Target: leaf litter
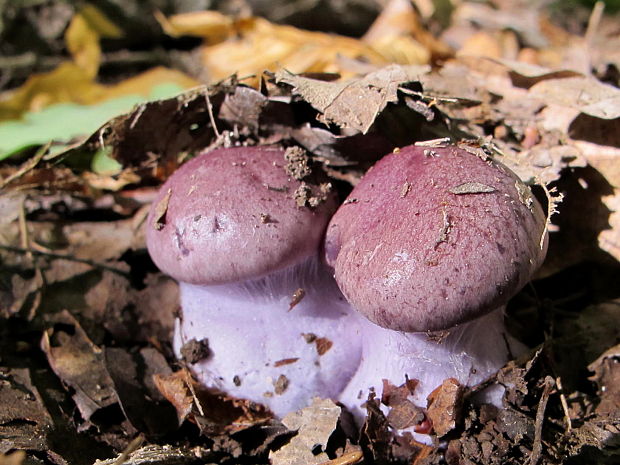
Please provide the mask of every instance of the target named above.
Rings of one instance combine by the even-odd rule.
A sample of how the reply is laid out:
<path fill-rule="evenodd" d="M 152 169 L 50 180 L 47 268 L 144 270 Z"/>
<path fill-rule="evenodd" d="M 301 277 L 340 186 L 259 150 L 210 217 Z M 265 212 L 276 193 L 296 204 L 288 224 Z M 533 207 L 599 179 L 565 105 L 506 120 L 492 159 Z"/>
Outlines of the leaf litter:
<path fill-rule="evenodd" d="M 383 60 L 340 60 L 339 65 L 366 69 L 363 75 L 344 71 L 345 80 L 335 80 L 328 66 L 310 74 L 295 74 L 293 66 L 262 75 L 265 65 L 255 64 L 256 80 L 247 82 L 222 70 L 222 83 L 197 88 L 175 97 L 142 103 L 61 152 L 42 151 L 35 163 L 10 161 L 0 166 L 4 190 L 1 197 L 0 268 L 0 366 L 2 411 L 0 451 L 27 450 L 29 460 L 47 463 L 162 463 L 341 463 L 386 463 L 513 464 L 616 463 L 619 449 L 618 333 L 620 311 L 617 303 L 619 246 L 617 150 L 617 86 L 565 63 L 565 57 L 582 39 L 544 26 L 548 18 L 536 9 L 540 22 L 505 23 L 516 15 L 510 2 L 480 16 L 472 13 L 482 5 L 462 1 L 445 36 L 456 50 L 475 50 L 472 23 L 487 29 L 488 56 L 458 55 L 433 47 L 415 27 L 402 30 L 444 61 L 430 68 L 424 62 L 387 65 Z M 341 407 L 326 399 L 278 421 L 261 407 L 199 385 L 171 352 L 170 340 L 179 298 L 176 283 L 160 274 L 146 255 L 144 242 L 145 212 L 157 186 L 186 159 L 216 146 L 278 144 L 288 149 L 291 174 L 303 180 L 311 166 L 344 194 L 381 155 L 406 144 L 447 139 L 453 141 L 465 140 L 472 151 L 501 160 L 531 184 L 537 183 L 566 196 L 552 220 L 549 258 L 531 289 L 525 289 L 510 306 L 512 326 L 534 350 L 529 357 L 511 362 L 481 386 L 465 389 L 447 380 L 433 393 L 425 410 L 406 400 L 416 381 L 394 391 L 390 399 L 369 399 L 367 421 L 358 434 Z M 504 409 L 471 402 L 484 385 L 504 389 Z M 117 171 L 95 172 L 88 161 L 102 148 L 119 164 Z M 414 424 L 435 436 L 435 446 L 422 445 L 397 429 Z M 236 40 L 203 44 L 207 60 L 240 46 Z M 265 30 L 295 33 L 255 19 L 246 38 L 261 37 Z M 488 187 L 464 182 L 454 187 L 459 195 L 484 194 Z M 331 341 L 305 335 L 320 353 L 330 349 Z M 94 56 L 82 50 L 73 57 L 92 69 Z M 613 63 L 613 53 L 600 47 L 596 63 Z M 524 46 L 511 57 L 510 37 L 522 37 Z M 217 16 L 219 35 L 232 23 L 229 17 Z M 387 12 L 373 34 L 390 30 Z M 564 43 L 564 49 L 541 44 Z M 282 379 L 274 389 L 287 389 Z"/>

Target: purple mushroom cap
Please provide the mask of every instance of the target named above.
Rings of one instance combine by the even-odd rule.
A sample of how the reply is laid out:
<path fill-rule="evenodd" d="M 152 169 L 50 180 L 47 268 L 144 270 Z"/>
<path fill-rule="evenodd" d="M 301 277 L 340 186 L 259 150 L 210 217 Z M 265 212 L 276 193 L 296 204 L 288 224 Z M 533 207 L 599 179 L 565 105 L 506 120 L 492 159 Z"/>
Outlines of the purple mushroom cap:
<path fill-rule="evenodd" d="M 528 188 L 505 166 L 456 147 L 426 147 L 408 146 L 381 159 L 364 177 L 333 217 L 328 228 L 325 243 L 326 258 L 345 297 L 361 313 L 377 325 L 394 330 L 409 332 L 442 330 L 481 316 L 505 304 L 531 277 L 546 255 L 545 215 Z"/>
<path fill-rule="evenodd" d="M 149 215 L 147 230 L 147 245 L 152 258 L 160 269 L 180 281 L 188 283 L 214 285 L 257 278 L 297 263 L 316 253 L 335 204 L 333 196 L 326 194 L 325 200 L 314 208 L 298 207 L 292 196 L 303 184 L 285 172 L 284 150 L 264 147 L 239 147 L 213 150 L 184 164 L 170 177 L 160 190 Z"/>

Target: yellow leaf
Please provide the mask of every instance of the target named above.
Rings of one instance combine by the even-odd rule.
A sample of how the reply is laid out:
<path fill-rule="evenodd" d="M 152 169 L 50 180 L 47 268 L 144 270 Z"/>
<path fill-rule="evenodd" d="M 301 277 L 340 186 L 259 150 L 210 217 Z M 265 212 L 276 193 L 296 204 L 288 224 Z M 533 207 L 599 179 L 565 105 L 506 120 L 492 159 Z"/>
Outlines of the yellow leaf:
<path fill-rule="evenodd" d="M 112 86 L 105 86 L 95 82 L 82 68 L 71 62 L 67 62 L 50 72 L 31 76 L 20 88 L 0 95 L 0 121 L 19 118 L 22 113 L 29 111 L 35 111 L 53 103 L 70 102 L 82 104 L 92 104 L 125 95 L 137 95 L 148 96 L 154 86 L 164 83 L 176 84 L 184 88 L 195 87 L 199 82 L 179 71 L 158 67 L 152 69 Z"/>
<path fill-rule="evenodd" d="M 234 32 L 234 22 L 232 18 L 215 11 L 203 11 L 179 14 L 166 18 L 161 12 L 156 11 L 155 16 L 165 32 L 167 34 L 173 37 L 177 37 L 185 35 L 201 37 L 212 43 L 220 42 L 226 38 Z"/>
<path fill-rule="evenodd" d="M 438 58 L 446 58 L 453 54 L 452 50 L 442 42 L 436 39 L 423 26 L 418 13 L 409 0 L 390 0 L 386 5 L 379 16 L 362 38 L 362 41 L 373 46 L 389 60 L 401 64 L 427 64 L 431 56 Z"/>
<path fill-rule="evenodd" d="M 105 94 L 105 87 L 92 81 L 92 77 L 82 68 L 71 62 L 66 62 L 49 72 L 31 76 L 20 88 L 5 93 L 0 95 L 0 120 L 14 119 L 19 118 L 22 113 L 28 111 L 35 111 L 53 103 L 70 102 L 85 104 L 94 102 L 102 98 Z"/>
<path fill-rule="evenodd" d="M 229 40 L 213 45 L 204 46 L 203 61 L 212 81 L 219 81 L 235 73 L 242 77 L 259 75 L 265 70 L 275 71 L 284 68 L 294 73 L 315 72 L 335 72 L 347 75 L 339 65 L 339 57 L 362 59 L 371 64 L 379 66 L 386 64 L 386 59 L 369 46 L 355 39 L 331 34 L 306 31 L 289 26 L 276 25 L 262 18 L 249 18 L 235 22 L 236 32 Z M 256 84 L 257 79 L 255 78 L 250 84 Z"/>
<path fill-rule="evenodd" d="M 373 48 L 384 56 L 387 61 L 405 65 L 416 65 L 429 64 L 431 57 L 430 51 L 411 36 L 403 35 L 393 35 L 382 37 L 373 43 Z"/>
<path fill-rule="evenodd" d="M 89 76 L 93 78 L 97 75 L 101 58 L 101 49 L 99 43 L 99 34 L 89 24 L 82 14 L 78 13 L 73 18 L 65 34 L 65 41 L 68 49 L 71 54 L 76 65 L 82 69 Z"/>
<path fill-rule="evenodd" d="M 117 39 L 123 37 L 123 31 L 117 26 L 104 14 L 92 4 L 86 4 L 80 11 L 80 15 L 84 18 L 92 30 L 98 33 L 103 38 Z"/>
<path fill-rule="evenodd" d="M 127 79 L 113 86 L 107 87 L 103 96 L 105 100 L 125 95 L 137 95 L 148 96 L 153 88 L 161 83 L 176 84 L 183 88 L 190 88 L 200 85 L 200 82 L 186 75 L 180 71 L 163 67 L 155 67 L 136 76 Z"/>

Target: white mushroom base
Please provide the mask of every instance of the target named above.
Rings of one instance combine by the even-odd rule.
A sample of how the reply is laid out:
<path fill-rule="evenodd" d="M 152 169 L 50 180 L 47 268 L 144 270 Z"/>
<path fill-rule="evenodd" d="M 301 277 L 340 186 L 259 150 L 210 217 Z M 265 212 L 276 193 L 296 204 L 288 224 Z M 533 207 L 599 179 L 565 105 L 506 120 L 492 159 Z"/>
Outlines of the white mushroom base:
<path fill-rule="evenodd" d="M 206 339 L 212 355 L 190 366 L 197 379 L 205 385 L 219 389 L 233 396 L 247 399 L 264 404 L 280 417 L 290 412 L 308 406 L 314 397 L 337 398 L 357 369 L 361 356 L 361 328 L 363 321 L 344 300 L 330 274 L 313 258 L 302 266 L 282 271 L 261 279 L 233 285 L 203 286 L 180 283 L 182 315 L 176 324 L 174 350 L 179 357 L 181 348 L 188 341 Z M 289 311 L 293 293 L 300 288 L 305 289 L 305 296 Z"/>
<path fill-rule="evenodd" d="M 373 389 L 377 398 L 381 398 L 384 378 L 396 387 L 404 384 L 407 378 L 419 381 L 414 392 L 409 398 L 415 405 L 425 408 L 427 404 L 427 396 L 447 378 L 454 378 L 466 386 L 473 386 L 485 380 L 499 369 L 510 359 L 510 355 L 518 355 L 525 347 L 506 333 L 503 318 L 504 306 L 484 316 L 450 329 L 448 335 L 440 341 L 431 339 L 426 333 L 406 333 L 389 330 L 366 321 L 363 330 L 363 353 L 359 369 L 341 395 L 339 399 L 353 414 L 360 423 L 367 416 L 363 405 Z M 493 386 L 478 395 L 476 401 L 501 406 L 503 388 Z M 419 442 L 431 443 L 431 438 L 427 435 L 413 434 Z"/>

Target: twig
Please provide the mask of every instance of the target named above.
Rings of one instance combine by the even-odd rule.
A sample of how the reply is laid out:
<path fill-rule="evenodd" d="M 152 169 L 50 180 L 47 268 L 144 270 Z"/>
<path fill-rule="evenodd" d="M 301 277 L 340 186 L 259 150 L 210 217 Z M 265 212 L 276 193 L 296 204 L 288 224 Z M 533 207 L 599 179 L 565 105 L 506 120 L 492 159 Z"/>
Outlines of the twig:
<path fill-rule="evenodd" d="M 212 103 L 211 103 L 208 91 L 205 94 L 205 96 L 209 118 L 213 128 L 216 135 L 216 138 L 219 139 L 221 135 L 217 127 L 214 116 Z"/>
<path fill-rule="evenodd" d="M 7 71 L 12 71 L 26 69 L 30 72 L 29 68 L 31 68 L 37 65 L 44 69 L 51 69 L 57 66 L 65 59 L 61 57 L 44 56 L 42 57 L 32 52 L 27 52 L 19 55 L 4 56 L 0 57 L 0 69 Z"/>
<path fill-rule="evenodd" d="M 27 52 L 22 54 L 5 56 L 0 56 L 0 68 L 2 71 L 11 72 L 20 76 L 31 74 L 33 67 L 40 71 L 45 71 L 53 69 L 64 62 L 70 62 L 69 57 L 55 56 L 41 56 L 31 52 Z M 101 60 L 101 66 L 127 66 L 145 64 L 169 64 L 170 60 L 165 52 L 162 48 L 158 48 L 151 51 L 125 51 L 109 52 L 102 55 Z"/>
<path fill-rule="evenodd" d="M 198 411 L 201 416 L 205 417 L 204 411 L 195 391 L 190 373 L 188 369 L 184 367 L 185 382 L 191 394 Z"/>
<path fill-rule="evenodd" d="M 118 457 L 113 463 L 112 465 L 120 465 L 126 462 L 129 457 L 131 453 L 138 449 L 144 440 L 143 434 L 139 434 L 137 437 L 132 440 Z"/>
<path fill-rule="evenodd" d="M 18 216 L 18 220 L 20 236 L 20 240 L 22 248 L 29 249 L 29 237 L 27 225 L 26 221 L 25 206 L 25 198 L 23 198 L 20 206 Z M 29 260 L 32 259 L 32 253 L 28 252 L 26 255 Z"/>
<path fill-rule="evenodd" d="M 545 412 L 550 393 L 555 385 L 553 378 L 549 376 L 547 376 L 544 381 L 544 386 L 538 406 L 536 414 L 534 443 L 531 454 L 529 458 L 528 465 L 536 465 L 540 459 L 542 450 L 542 434 Z"/>
<path fill-rule="evenodd" d="M 8 184 L 24 175 L 29 171 L 35 168 L 37 165 L 43 158 L 48 151 L 51 145 L 51 141 L 46 144 L 37 150 L 34 156 L 30 158 L 25 162 L 22 165 L 16 172 L 8 176 L 0 181 L 0 189 L 5 188 Z"/>
<path fill-rule="evenodd" d="M 568 405 L 565 394 L 564 394 L 560 376 L 559 378 L 558 376 L 555 381 L 559 393 L 560 399 L 561 404 L 563 409 L 566 421 L 567 426 L 566 431 L 568 434 L 572 429 L 572 423 L 569 410 Z"/>
<path fill-rule="evenodd" d="M 19 254 L 29 255 L 30 254 L 37 256 L 43 256 L 56 259 L 61 259 L 85 264 L 95 268 L 103 269 L 118 274 L 127 278 L 130 278 L 130 274 L 123 270 L 101 263 L 86 259 L 82 259 L 67 255 L 59 254 L 52 252 L 37 250 L 30 248 L 24 248 L 0 244 L 0 249 Z"/>

